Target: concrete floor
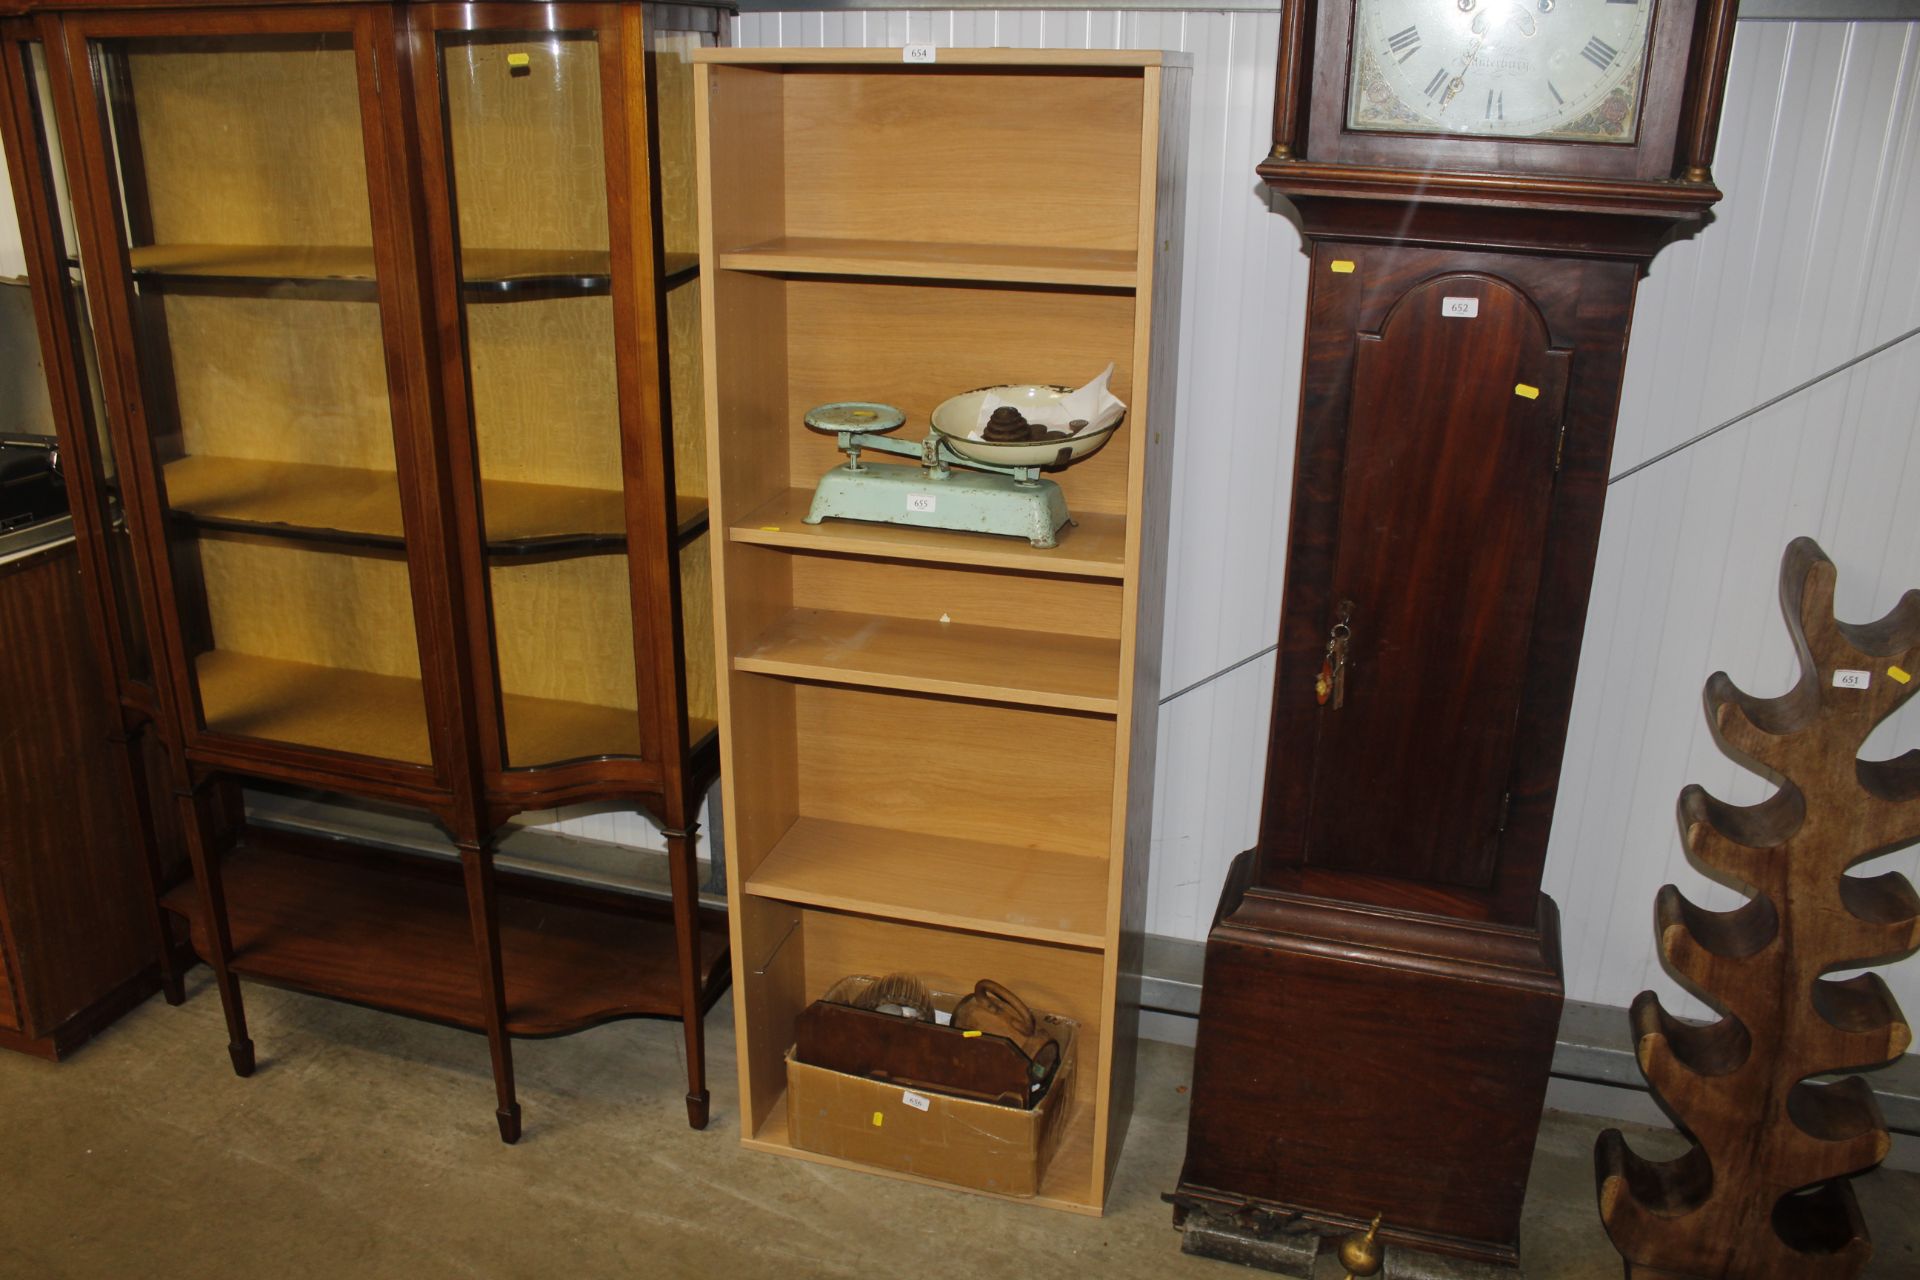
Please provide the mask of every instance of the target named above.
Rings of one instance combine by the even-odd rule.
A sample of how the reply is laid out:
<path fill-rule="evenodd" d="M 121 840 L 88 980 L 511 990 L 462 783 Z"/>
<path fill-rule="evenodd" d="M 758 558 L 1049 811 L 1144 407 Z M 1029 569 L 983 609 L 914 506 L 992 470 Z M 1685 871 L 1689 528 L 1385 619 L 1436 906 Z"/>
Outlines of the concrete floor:
<path fill-rule="evenodd" d="M 1251 1272 L 1183 1255 L 1160 1194 L 1175 1185 L 1182 1156 L 1189 1050 L 1147 1042 L 1135 1119 L 1105 1219 L 1037 1210 L 741 1150 L 738 1135 L 730 1007 L 724 999 L 707 1021 L 715 1117 L 703 1134 L 685 1127 L 677 1023 L 628 1021 L 564 1039 L 516 1044 L 526 1135 L 515 1149 L 498 1143 L 484 1045 L 476 1036 L 252 985 L 245 988 L 261 1070 L 244 1082 L 229 1071 L 218 1000 L 201 968 L 180 1010 L 153 999 L 61 1066 L 0 1053 L 0 1275 L 28 1277 L 531 1277 L 982 1277 L 1224 1280 Z M 1622 1273 L 1595 1214 L 1590 1154 L 1600 1120 L 1549 1111 L 1535 1160 L 1522 1244 L 1531 1280 L 1613 1279 Z M 1865 1216 L 1879 1243 L 1869 1277 L 1920 1277 L 1920 1175 L 1882 1171 L 1860 1181 Z M 1653 1155 L 1671 1135 L 1642 1132 L 1635 1145 Z"/>

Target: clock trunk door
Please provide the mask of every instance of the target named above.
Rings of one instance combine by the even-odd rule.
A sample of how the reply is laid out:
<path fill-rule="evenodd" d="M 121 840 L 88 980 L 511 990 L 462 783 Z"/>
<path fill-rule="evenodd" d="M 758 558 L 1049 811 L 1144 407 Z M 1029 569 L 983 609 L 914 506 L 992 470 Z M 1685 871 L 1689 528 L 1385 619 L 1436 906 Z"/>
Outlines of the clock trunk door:
<path fill-rule="evenodd" d="M 1392 307 L 1378 332 L 1358 334 L 1327 629 L 1350 601 L 1348 650 L 1339 707 L 1331 695 L 1319 712 L 1305 858 L 1308 865 L 1476 888 L 1490 885 L 1496 864 L 1564 409 L 1568 352 L 1556 349 L 1537 309 L 1518 289 L 1489 275 L 1451 274 L 1416 285 Z"/>

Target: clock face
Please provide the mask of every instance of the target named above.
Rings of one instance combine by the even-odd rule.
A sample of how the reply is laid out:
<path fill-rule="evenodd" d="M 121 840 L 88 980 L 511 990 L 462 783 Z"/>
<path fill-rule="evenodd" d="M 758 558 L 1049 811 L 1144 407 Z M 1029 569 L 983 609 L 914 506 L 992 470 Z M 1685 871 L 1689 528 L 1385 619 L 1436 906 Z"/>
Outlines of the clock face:
<path fill-rule="evenodd" d="M 1353 130 L 1632 144 L 1636 133 L 1653 0 L 1356 0 L 1347 126 Z"/>

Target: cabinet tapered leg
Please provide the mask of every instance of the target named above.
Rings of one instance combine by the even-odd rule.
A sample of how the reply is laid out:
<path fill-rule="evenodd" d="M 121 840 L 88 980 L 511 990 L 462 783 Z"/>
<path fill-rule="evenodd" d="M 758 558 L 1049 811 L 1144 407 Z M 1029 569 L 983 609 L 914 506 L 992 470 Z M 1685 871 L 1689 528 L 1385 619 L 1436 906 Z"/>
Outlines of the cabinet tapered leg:
<path fill-rule="evenodd" d="M 509 1144 L 517 1142 L 521 1131 L 521 1115 L 515 1092 L 511 1043 L 507 1028 L 495 874 L 491 849 L 478 845 L 461 844 L 461 852 L 472 933 L 480 973 L 483 1010 L 497 1095 L 496 1116 L 502 1141 Z"/>
<path fill-rule="evenodd" d="M 244 1006 L 238 980 L 231 970 L 232 944 L 220 855 L 214 841 L 214 829 L 205 789 L 181 793 L 178 798 L 181 821 L 193 870 L 200 889 L 200 908 L 204 916 L 203 925 L 210 954 L 203 956 L 213 969 L 229 1033 L 229 1053 L 235 1073 L 244 1078 L 255 1071 L 255 1048 L 248 1034 Z"/>
<path fill-rule="evenodd" d="M 151 897 L 151 915 L 157 950 L 157 965 L 164 997 L 170 1006 L 180 1006 L 184 1001 L 184 982 L 175 947 L 170 914 L 160 903 L 167 887 L 157 841 L 155 817 L 144 759 L 144 730 L 114 735 L 120 785 L 135 825 L 131 836 L 141 844 Z"/>
<path fill-rule="evenodd" d="M 708 1120 L 710 1096 L 705 1083 L 701 964 L 700 959 L 699 893 L 693 840 L 698 824 L 689 824 L 686 830 L 665 832 L 668 848 L 680 984 L 680 1004 L 685 1037 L 689 1088 L 686 1099 L 690 1127 L 703 1130 Z"/>

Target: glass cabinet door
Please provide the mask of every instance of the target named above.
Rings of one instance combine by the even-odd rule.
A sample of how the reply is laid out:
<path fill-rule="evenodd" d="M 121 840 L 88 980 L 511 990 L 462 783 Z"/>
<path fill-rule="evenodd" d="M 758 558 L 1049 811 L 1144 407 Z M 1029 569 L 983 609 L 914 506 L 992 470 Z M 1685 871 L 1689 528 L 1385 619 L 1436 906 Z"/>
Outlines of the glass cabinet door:
<path fill-rule="evenodd" d="M 383 310 L 383 265 L 368 155 L 385 164 L 379 120 L 363 120 L 363 103 L 376 102 L 366 31 L 297 29 L 366 19 L 291 15 L 169 19 L 194 34 L 153 35 L 157 21 L 134 18 L 79 22 L 95 99 L 82 110 L 111 169 L 106 176 L 123 233 L 126 311 L 171 573 L 171 609 L 205 731 L 421 765 L 431 762 L 390 386 L 397 326 Z"/>
<path fill-rule="evenodd" d="M 56 342 L 65 346 L 83 381 L 71 389 L 78 449 L 86 456 L 63 456 L 61 470 L 79 479 L 93 510 L 88 519 L 104 544 L 100 562 L 111 590 L 112 665 L 122 700 L 151 714 L 154 709 L 153 676 L 135 556 L 102 388 L 87 302 L 81 250 L 75 228 L 67 165 L 44 43 L 23 22 L 9 24 L 8 50 L 23 89 L 31 134 L 23 140 L 33 153 L 25 157 L 27 180 L 39 188 L 49 238 L 57 247 L 57 261 L 49 264 L 48 286 L 55 312 Z M 60 366 L 60 351 L 42 353 L 50 370 Z M 35 253 L 29 247 L 30 274 L 38 270 Z M 76 511 L 76 527 L 83 524 L 83 514 Z"/>
<path fill-rule="evenodd" d="M 622 426 L 634 393 L 622 388 L 621 346 L 652 337 L 632 332 L 632 266 L 610 210 L 606 121 L 620 118 L 618 31 L 599 29 L 613 10 L 539 6 L 464 6 L 432 13 L 460 27 L 431 33 L 447 200 L 457 263 L 467 411 L 477 472 L 503 768 L 525 769 L 606 756 L 650 757 L 651 684 L 636 680 L 633 568 L 629 553 L 629 476 L 640 486 Z"/>

